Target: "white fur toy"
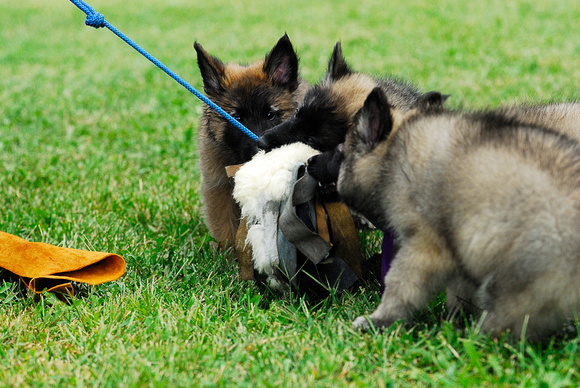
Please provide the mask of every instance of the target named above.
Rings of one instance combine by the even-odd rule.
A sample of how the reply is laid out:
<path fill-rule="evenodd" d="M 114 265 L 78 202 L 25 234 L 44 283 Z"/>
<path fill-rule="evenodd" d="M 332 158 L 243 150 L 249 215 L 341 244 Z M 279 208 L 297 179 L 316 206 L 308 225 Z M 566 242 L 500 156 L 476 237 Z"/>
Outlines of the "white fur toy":
<path fill-rule="evenodd" d="M 287 200 L 290 193 L 293 179 L 293 171 L 298 164 L 304 164 L 311 157 L 319 153 L 314 149 L 303 143 L 294 143 L 275 149 L 268 153 L 261 151 L 254 156 L 252 160 L 243 165 L 235 175 L 234 198 L 240 205 L 242 218 L 245 218 L 248 228 L 246 243 L 252 245 L 254 268 L 259 272 L 268 276 L 268 282 L 271 288 L 282 291 L 287 289 L 288 285 L 280 282 L 274 276 L 275 270 L 280 264 L 278 255 L 277 240 L 278 221 L 281 204 Z"/>

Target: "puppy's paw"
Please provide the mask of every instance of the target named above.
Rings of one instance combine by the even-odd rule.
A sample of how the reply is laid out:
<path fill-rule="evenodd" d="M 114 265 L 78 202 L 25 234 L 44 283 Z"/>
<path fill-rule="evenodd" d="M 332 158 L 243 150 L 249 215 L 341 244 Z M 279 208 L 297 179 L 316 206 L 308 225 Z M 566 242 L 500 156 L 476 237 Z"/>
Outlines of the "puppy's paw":
<path fill-rule="evenodd" d="M 352 325 L 354 330 L 365 332 L 369 331 L 371 328 L 371 324 L 372 324 L 369 317 L 365 316 L 359 316 L 354 320 Z"/>
<path fill-rule="evenodd" d="M 387 328 L 397 321 L 396 319 L 391 319 L 380 316 L 376 312 L 368 316 L 361 316 L 357 318 L 353 321 L 353 329 L 358 331 L 365 332 L 369 331 L 373 329 L 379 332 L 383 332 Z M 402 318 L 401 321 L 405 321 Z"/>

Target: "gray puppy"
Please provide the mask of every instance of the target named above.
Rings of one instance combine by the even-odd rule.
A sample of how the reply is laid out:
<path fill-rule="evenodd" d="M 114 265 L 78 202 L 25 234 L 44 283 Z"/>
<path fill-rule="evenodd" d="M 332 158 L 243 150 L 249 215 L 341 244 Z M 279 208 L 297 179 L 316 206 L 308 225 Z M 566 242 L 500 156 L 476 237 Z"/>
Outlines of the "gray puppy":
<path fill-rule="evenodd" d="M 519 124 L 498 113 L 465 114 L 445 111 L 442 107 L 443 96 L 434 92 L 422 96 L 410 111 L 403 112 L 391 106 L 381 89 L 375 88 L 356 117 L 356 128 L 347 134 L 338 181 L 338 192 L 346 203 L 381 228 L 393 227 L 401 239 L 401 246 L 385 279 L 386 286 L 378 309 L 368 317 L 358 317 L 353 324 L 356 329 L 367 330 L 372 325 L 379 328 L 407 318 L 446 286 L 461 284 L 461 299 L 470 299 L 483 310 L 482 329 L 493 334 L 509 330 L 518 337 L 524 332 L 529 340 L 543 338 L 580 310 L 580 144 L 556 132 Z"/>

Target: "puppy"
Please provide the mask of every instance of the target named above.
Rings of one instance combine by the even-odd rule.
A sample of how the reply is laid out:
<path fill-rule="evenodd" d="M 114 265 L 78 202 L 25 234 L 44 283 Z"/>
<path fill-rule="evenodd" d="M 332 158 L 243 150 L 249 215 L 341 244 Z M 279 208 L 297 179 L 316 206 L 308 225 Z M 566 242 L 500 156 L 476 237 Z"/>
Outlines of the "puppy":
<path fill-rule="evenodd" d="M 258 146 L 266 151 L 295 142 L 302 142 L 322 152 L 331 150 L 343 142 L 348 128 L 352 126 L 354 116 L 360 109 L 369 93 L 376 87 L 380 87 L 395 106 L 404 111 L 408 110 L 417 100 L 421 94 L 414 86 L 404 81 L 394 78 L 376 78 L 351 70 L 343 56 L 340 41 L 335 46 L 328 65 L 328 69 L 322 81 L 308 92 L 297 110 L 290 119 L 264 133 L 258 140 Z"/>
<path fill-rule="evenodd" d="M 292 113 L 303 98 L 308 85 L 299 78 L 298 69 L 298 58 L 287 35 L 284 35 L 264 59 L 246 66 L 235 64 L 225 64 L 215 57 L 208 54 L 199 43 L 195 43 L 198 64 L 203 80 L 204 90 L 209 98 L 258 136 L 287 119 Z M 233 246 L 237 229 L 239 225 L 240 209 L 232 197 L 233 183 L 226 174 L 225 166 L 246 163 L 257 151 L 256 142 L 248 137 L 212 109 L 206 107 L 202 115 L 198 136 L 198 148 L 202 181 L 202 195 L 205 220 L 211 234 L 219 243 L 222 248 Z"/>
<path fill-rule="evenodd" d="M 392 227 L 401 238 L 401 245 L 385 278 L 385 289 L 378 309 L 368 317 L 358 317 L 353 324 L 356 329 L 368 330 L 371 325 L 378 328 L 387 327 L 396 321 L 408 319 L 414 311 L 425 306 L 430 299 L 450 283 L 468 281 L 473 287 L 465 287 L 466 297 L 483 310 L 482 329 L 495 335 L 506 330 L 532 340 L 542 339 L 580 311 L 580 144 L 559 133 L 515 122 L 496 112 L 474 114 L 447 112 L 442 107 L 442 95 L 434 92 L 422 96 L 409 112 L 402 111 L 391 103 L 380 88 L 374 88 L 355 119 L 356 127 L 346 137 L 338 181 L 338 192 L 346 203 L 381 228 Z"/>

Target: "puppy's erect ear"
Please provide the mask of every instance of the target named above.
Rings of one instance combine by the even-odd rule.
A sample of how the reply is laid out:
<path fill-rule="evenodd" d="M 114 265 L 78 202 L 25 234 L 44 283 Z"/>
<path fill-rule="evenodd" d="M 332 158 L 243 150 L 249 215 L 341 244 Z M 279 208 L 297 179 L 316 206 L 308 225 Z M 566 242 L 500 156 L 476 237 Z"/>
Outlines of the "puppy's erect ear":
<path fill-rule="evenodd" d="M 417 101 L 415 105 L 418 108 L 425 110 L 439 110 L 443 109 L 443 105 L 446 100 L 451 96 L 449 95 L 443 95 L 439 92 L 435 91 L 430 91 L 420 96 Z"/>
<path fill-rule="evenodd" d="M 351 71 L 344 58 L 341 47 L 341 42 L 336 42 L 333 52 L 329 61 L 327 73 L 325 78 L 329 80 L 337 80 L 344 76 L 351 74 Z"/>
<path fill-rule="evenodd" d="M 293 91 L 298 87 L 298 58 L 296 52 L 295 52 L 288 36 L 285 34 L 279 40 L 271 52 L 266 55 L 263 71 L 270 76 L 274 83 L 275 84 Z"/>
<path fill-rule="evenodd" d="M 204 91 L 209 95 L 214 95 L 223 91 L 222 81 L 225 73 L 225 66 L 219 59 L 208 54 L 198 42 L 194 42 L 194 47 L 197 53 L 197 61 L 203 79 L 204 87 Z"/>
<path fill-rule="evenodd" d="M 393 122 L 390 110 L 390 107 L 384 92 L 377 86 L 369 95 L 365 101 L 364 105 L 358 113 L 355 119 L 356 129 L 360 137 L 368 148 L 372 149 L 384 139 L 388 136 L 392 129 Z"/>

